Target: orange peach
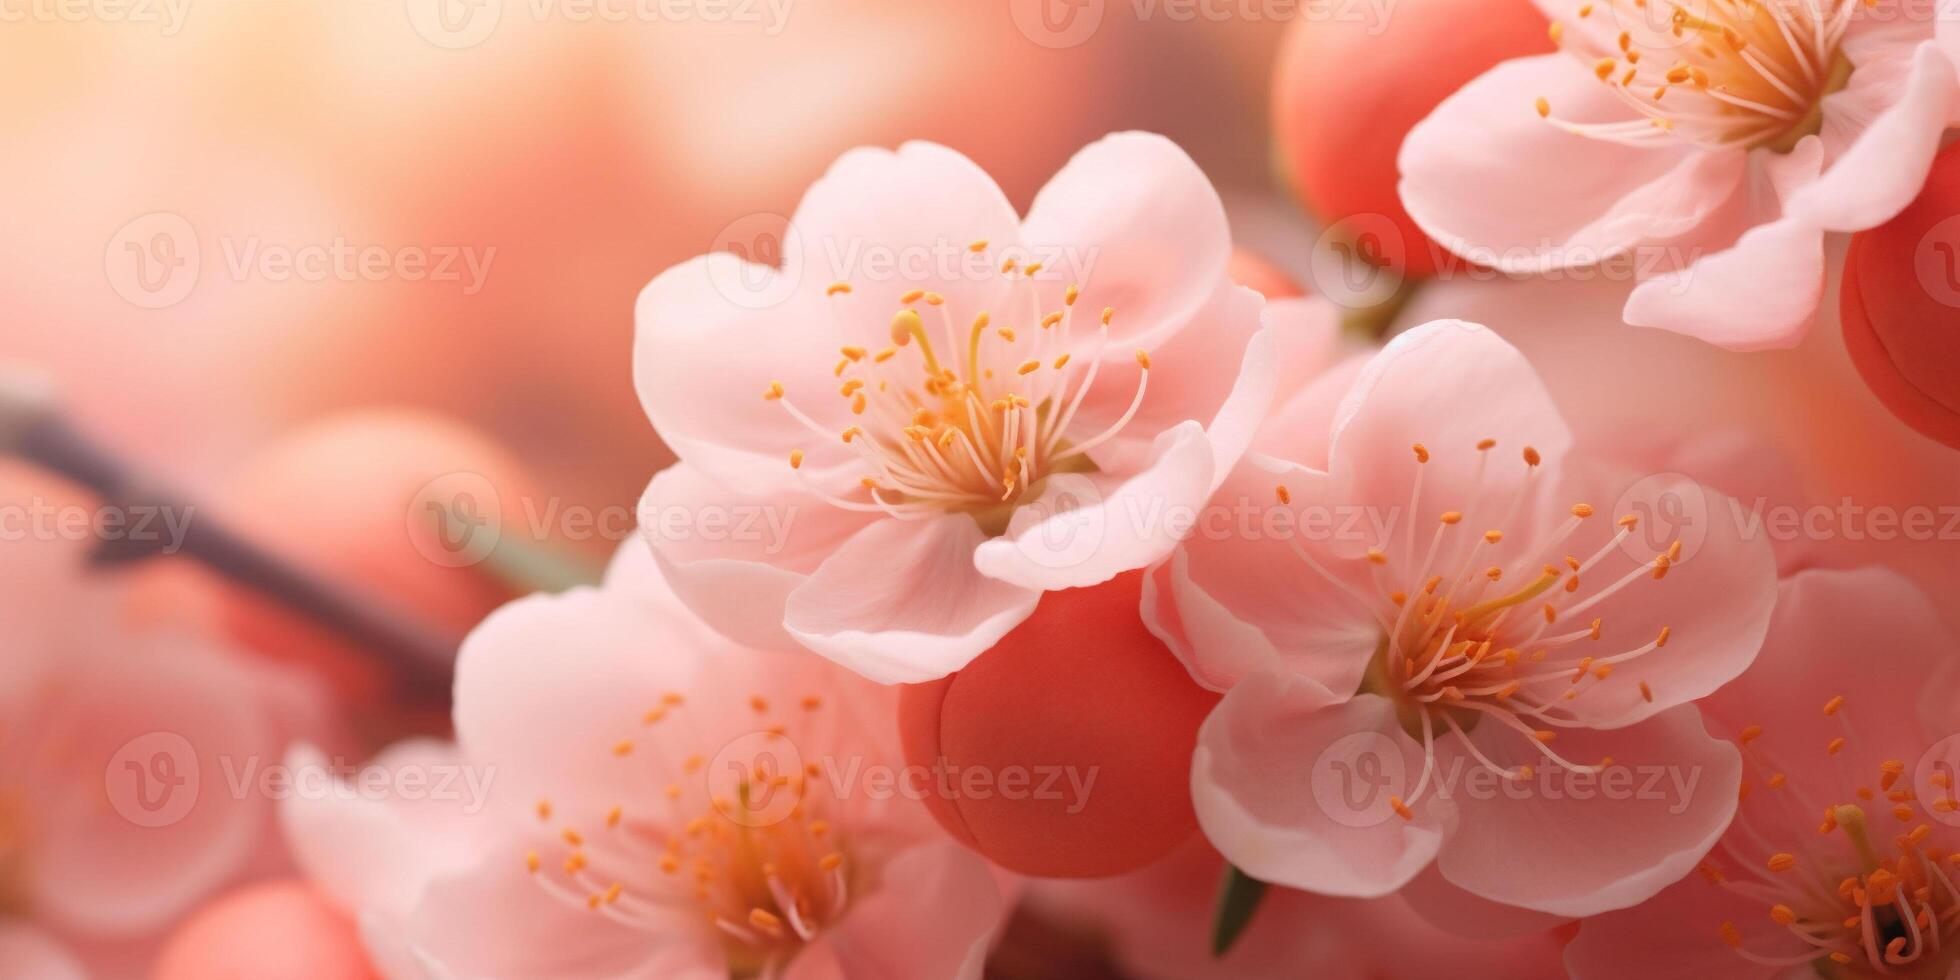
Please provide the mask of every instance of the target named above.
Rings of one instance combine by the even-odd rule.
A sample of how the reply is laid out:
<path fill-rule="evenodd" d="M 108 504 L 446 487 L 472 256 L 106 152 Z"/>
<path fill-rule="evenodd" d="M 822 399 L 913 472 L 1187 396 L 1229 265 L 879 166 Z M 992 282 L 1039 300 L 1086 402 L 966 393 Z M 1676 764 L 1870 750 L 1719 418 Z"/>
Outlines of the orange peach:
<path fill-rule="evenodd" d="M 1197 729 L 1217 697 L 1197 686 L 1169 650 L 1144 627 L 1138 613 L 1142 573 L 1130 572 L 1100 586 L 1048 593 L 1030 618 L 960 672 L 938 681 L 904 688 L 899 720 L 908 762 L 934 771 L 937 790 L 926 794 L 929 808 L 949 832 L 998 864 L 1016 872 L 1043 877 L 1101 877 L 1129 871 L 1163 856 L 1197 830 L 1189 789 L 1189 769 Z"/>
<path fill-rule="evenodd" d="M 1878 400 L 1904 423 L 1931 439 L 1960 449 L 1960 216 L 1960 147 L 1949 146 L 1938 155 L 1921 195 L 1892 221 L 1854 236 L 1846 258 L 1839 301 L 1845 343 L 1853 364 Z"/>
<path fill-rule="evenodd" d="M 467 427 L 438 417 L 407 411 L 374 411 L 341 415 L 300 429 L 280 439 L 246 464 L 213 507 L 215 517 L 303 568 L 391 603 L 458 638 L 517 590 L 488 574 L 481 562 L 486 546 L 506 534 L 530 534 L 528 513 L 542 512 L 522 467 L 496 444 Z M 388 674 L 372 654 L 264 596 L 229 583 L 216 589 L 219 627 L 246 646 L 276 660 L 297 663 L 327 676 L 338 694 L 355 708 L 384 701 Z M 456 507 L 472 522 L 441 530 L 434 507 Z"/>

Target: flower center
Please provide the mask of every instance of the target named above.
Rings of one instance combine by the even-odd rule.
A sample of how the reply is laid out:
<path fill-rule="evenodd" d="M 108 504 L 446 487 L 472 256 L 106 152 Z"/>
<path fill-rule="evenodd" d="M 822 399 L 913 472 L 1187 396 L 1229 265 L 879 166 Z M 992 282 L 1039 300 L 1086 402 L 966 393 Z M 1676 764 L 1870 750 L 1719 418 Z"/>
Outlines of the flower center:
<path fill-rule="evenodd" d="M 1907 763 L 1893 758 L 1866 770 L 1843 763 L 1842 752 L 1854 737 L 1843 697 L 1834 697 L 1822 709 L 1841 724 L 1843 733 L 1824 746 L 1828 759 L 1810 765 L 1834 767 L 1839 780 L 1835 798 L 1811 798 L 1789 783 L 1761 743 L 1762 726 L 1744 728 L 1737 740 L 1750 771 L 1741 788 L 1745 805 L 1759 782 L 1770 799 L 1738 812 L 1735 826 L 1699 870 L 1706 881 L 1764 905 L 1768 919 L 1787 930 L 1790 939 L 1776 938 L 1777 949 L 1752 949 L 1732 920 L 1720 923 L 1719 934 L 1741 957 L 1764 965 L 1789 966 L 1811 963 L 1825 976 L 1878 975 L 1944 978 L 1954 959 L 1954 942 L 1960 939 L 1960 861 L 1951 827 L 1921 821 L 1917 805 L 1945 815 L 1960 810 L 1951 772 L 1935 772 L 1928 780 L 1934 799 L 1920 800 L 1904 777 Z M 1888 843 L 1885 822 L 1897 828 Z"/>
<path fill-rule="evenodd" d="M 1375 591 L 1371 595 L 1346 584 L 1294 542 L 1294 552 L 1319 574 L 1373 611 L 1383 639 L 1361 689 L 1393 700 L 1404 729 L 1424 745 L 1424 770 L 1408 799 L 1391 798 L 1391 805 L 1403 819 L 1414 819 L 1410 807 L 1430 786 L 1438 741 L 1452 737 L 1481 765 L 1506 780 L 1529 781 L 1536 776 L 1532 765 L 1501 766 L 1471 742 L 1467 732 L 1485 719 L 1514 731 L 1545 762 L 1577 772 L 1602 772 L 1612 760 L 1586 765 L 1567 759 L 1551 747 L 1560 728 L 1588 727 L 1580 712 L 1587 698 L 1667 645 L 1670 629 L 1635 645 L 1609 644 L 1610 652 L 1590 653 L 1610 632 L 1603 617 L 1584 618 L 1598 604 L 1643 578 L 1662 579 L 1679 555 L 1680 543 L 1626 571 L 1607 572 L 1602 568 L 1632 535 L 1639 521 L 1631 514 L 1617 521 L 1617 533 L 1588 557 L 1560 556 L 1563 544 L 1595 513 L 1590 504 L 1572 504 L 1568 516 L 1543 543 L 1515 542 L 1500 528 L 1519 517 L 1542 459 L 1534 448 L 1521 451 L 1527 474 L 1500 509 L 1485 510 L 1483 480 L 1495 440 L 1478 443 L 1477 486 L 1466 505 L 1471 511 L 1503 514 L 1498 527 L 1475 533 L 1465 525 L 1464 510 L 1446 510 L 1428 534 L 1412 524 L 1365 553 Z M 1417 472 L 1407 513 L 1414 515 L 1424 506 L 1422 473 L 1431 457 L 1428 448 L 1414 445 Z M 1642 698 L 1653 700 L 1649 683 L 1636 679 Z M 1282 506 L 1291 502 L 1284 486 L 1277 488 Z M 1603 578 L 1603 588 L 1587 588 Z"/>
<path fill-rule="evenodd" d="M 1595 19 L 1596 0 L 1580 0 L 1576 22 L 1553 22 L 1550 35 L 1555 44 L 1592 65 L 1595 76 L 1643 118 L 1611 123 L 1578 123 L 1556 118 L 1549 100 L 1539 97 L 1536 111 L 1570 133 L 1638 146 L 1677 138 L 1707 148 L 1765 146 L 1782 153 L 1822 127 L 1822 98 L 1844 87 L 1852 68 L 1838 48 L 1858 5 L 1876 0 L 1603 0 L 1611 18 Z"/>
<path fill-rule="evenodd" d="M 1151 359 L 1142 349 L 1134 354 L 1142 372 L 1128 410 L 1113 425 L 1085 437 L 1071 428 L 1100 368 L 1114 310 L 1102 309 L 1090 349 L 1079 359 L 1074 334 L 1079 287 L 1067 286 L 1060 309 L 1041 312 L 1036 277 L 1042 265 L 1008 258 L 997 267 L 1009 283 L 1008 306 L 1025 305 L 1020 325 L 996 325 L 989 311 L 980 310 L 963 330 L 941 295 L 914 289 L 898 298 L 901 308 L 890 321 L 889 345 L 877 350 L 844 345 L 833 372 L 840 382 L 835 394 L 846 402 L 854 422 L 840 431 L 828 430 L 795 406 L 780 381 L 763 393 L 821 438 L 839 438 L 864 461 L 863 498 L 847 499 L 809 488 L 838 507 L 915 519 L 950 511 L 988 512 L 1016 502 L 1048 474 L 1093 468 L 1085 453 L 1120 433 L 1142 405 Z M 842 281 L 827 288 L 830 297 L 848 296 L 854 287 Z M 790 452 L 790 466 L 800 469 L 805 455 L 801 449 Z M 986 241 L 968 246 L 974 253 L 985 253 Z"/>
<path fill-rule="evenodd" d="M 790 957 L 846 912 L 860 869 L 851 862 L 847 836 L 828 819 L 831 806 L 818 764 L 802 765 L 792 731 L 816 723 L 823 700 L 809 695 L 788 711 L 775 712 L 767 698 L 757 694 L 748 701 L 761 728 L 705 753 L 673 758 L 660 746 L 622 738 L 607 750 L 621 763 L 624 779 L 652 778 L 660 782 L 659 801 L 640 814 L 617 804 L 596 818 L 596 826 L 563 821 L 553 844 L 564 848 L 561 863 L 553 869 L 537 849 L 526 853 L 526 865 L 543 888 L 561 900 L 649 933 L 670 927 L 673 912 L 692 910 L 721 938 L 735 976 L 761 975 Z M 642 728 L 676 724 L 691 730 L 684 695 L 669 692 L 639 720 Z M 535 806 L 539 823 L 549 828 L 558 814 L 548 798 Z"/>

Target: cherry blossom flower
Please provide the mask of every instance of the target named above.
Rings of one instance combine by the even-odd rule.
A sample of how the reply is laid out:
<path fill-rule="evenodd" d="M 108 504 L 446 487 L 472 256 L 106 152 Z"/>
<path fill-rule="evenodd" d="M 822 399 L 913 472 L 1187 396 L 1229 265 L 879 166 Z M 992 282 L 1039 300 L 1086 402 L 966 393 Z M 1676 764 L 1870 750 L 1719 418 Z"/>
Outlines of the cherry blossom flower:
<path fill-rule="evenodd" d="M 1898 573 L 1874 568 L 1849 571 L 1807 571 L 1785 580 L 1764 653 L 1748 672 L 1702 703 L 1711 724 L 1739 746 L 1745 765 L 1740 807 L 1732 826 L 1695 873 L 1640 906 L 1586 920 L 1566 955 L 1577 978 L 1690 975 L 1762 978 L 1793 976 L 1948 978 L 1955 975 L 1960 926 L 1960 803 L 1954 782 L 1960 755 L 1960 676 L 1952 659 L 1954 638 L 1922 591 Z"/>
<path fill-rule="evenodd" d="M 195 902 L 262 859 L 272 801 L 260 794 L 227 792 L 226 774 L 279 755 L 293 726 L 322 730 L 319 694 L 311 685 L 184 631 L 143 623 L 131 613 L 124 589 L 91 577 L 85 565 L 87 540 L 46 524 L 10 536 L 0 551 L 0 621 L 6 624 L 5 654 L 0 657 L 0 964 L 35 964 L 25 975 L 57 977 L 107 950 L 150 940 Z M 51 489 L 52 482 L 0 472 L 0 506 L 19 517 L 33 506 L 83 506 L 81 501 Z"/>
<path fill-rule="evenodd" d="M 1044 590 L 1093 585 L 1164 556 L 1180 536 L 1177 515 L 1194 512 L 1242 452 L 1271 395 L 1273 373 L 1260 296 L 1226 279 L 1230 241 L 1219 197 L 1184 152 L 1160 137 L 1126 132 L 1086 147 L 1052 180 L 1022 220 L 984 172 L 953 151 L 926 143 L 848 152 L 810 189 L 789 225 L 780 270 L 717 252 L 667 270 L 639 296 L 635 379 L 650 420 L 681 461 L 652 480 L 640 521 L 677 593 L 713 626 L 754 647 L 806 646 L 882 682 L 924 682 L 959 668 L 1028 616 Z M 760 514 L 775 533 L 729 533 L 741 514 Z"/>
<path fill-rule="evenodd" d="M 604 587 L 519 600 L 494 614 L 467 639 L 457 666 L 456 743 L 404 742 L 373 764 L 381 772 L 463 773 L 489 785 L 482 801 L 465 793 L 295 799 L 285 810 L 286 831 L 304 869 L 360 921 L 368 951 L 387 976 L 728 978 L 976 977 L 1003 911 L 999 886 L 985 862 L 945 838 L 916 798 L 878 791 L 872 770 L 902 767 L 893 720 L 895 694 L 815 656 L 754 652 L 732 644 L 694 620 L 662 584 L 641 544 L 625 547 Z M 325 764 L 316 754 L 295 759 L 302 768 Z"/>
<path fill-rule="evenodd" d="M 1665 328 L 1740 350 L 1793 346 L 1809 329 L 1823 291 L 1825 231 L 1857 231 L 1883 223 L 1917 195 L 1954 108 L 1955 69 L 1935 37 L 1930 5 L 1899 0 L 1781 0 L 1764 4 L 1710 0 L 1540 0 L 1560 52 L 1506 61 L 1468 84 L 1409 134 L 1399 158 L 1402 200 L 1417 224 L 1443 245 L 1475 261 L 1514 273 L 1541 273 L 1620 261 L 1637 277 L 1622 314 L 1629 324 Z"/>
<path fill-rule="evenodd" d="M 1192 780 L 1201 826 L 1233 863 L 1258 879 L 1328 894 L 1374 898 L 1401 888 L 1433 865 L 1444 885 L 1489 902 L 1568 917 L 1636 903 L 1688 872 L 1728 823 L 1741 766 L 1732 747 L 1707 736 L 1691 703 L 1740 673 L 1757 653 L 1774 599 L 1775 563 L 1768 544 L 1715 520 L 1694 540 L 1647 538 L 1641 515 L 1663 513 L 1672 499 L 1701 492 L 1716 512 L 1723 498 L 1671 475 L 1643 478 L 1573 450 L 1571 435 L 1528 363 L 1482 326 L 1439 320 L 1398 337 L 1365 366 L 1333 413 L 1324 469 L 1255 451 L 1233 473 L 1211 505 L 1253 515 L 1226 534 L 1195 534 L 1147 576 L 1143 614 L 1203 684 L 1228 693 L 1201 730 Z"/>

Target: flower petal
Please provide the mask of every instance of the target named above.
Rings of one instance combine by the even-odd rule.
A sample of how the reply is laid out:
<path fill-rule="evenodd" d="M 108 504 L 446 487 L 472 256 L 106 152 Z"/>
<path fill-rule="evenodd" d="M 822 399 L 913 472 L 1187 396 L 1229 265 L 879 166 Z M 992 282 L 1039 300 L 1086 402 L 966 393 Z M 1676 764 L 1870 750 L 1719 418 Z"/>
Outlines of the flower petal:
<path fill-rule="evenodd" d="M 1471 527 L 1498 528 L 1514 494 L 1524 492 L 1530 468 L 1521 459 L 1526 448 L 1557 464 L 1570 452 L 1571 434 L 1534 369 L 1516 349 L 1483 326 L 1444 319 L 1420 326 L 1395 338 L 1369 363 L 1338 410 L 1330 455 L 1330 472 L 1351 482 L 1349 503 L 1360 503 L 1399 516 L 1414 533 L 1421 534 L 1445 511 L 1460 510 Z M 1422 480 L 1421 513 L 1406 514 L 1419 472 Z M 1410 447 L 1420 442 L 1430 452 L 1429 462 L 1418 464 Z M 1486 439 L 1496 441 L 1488 462 L 1478 447 Z M 1346 549 L 1358 555 L 1371 540 Z"/>
<path fill-rule="evenodd" d="M 809 188 L 792 218 L 799 294 L 822 301 L 830 309 L 817 308 L 823 322 L 836 323 L 833 342 L 883 347 L 901 296 L 915 290 L 942 294 L 947 308 L 965 323 L 984 309 L 998 310 L 1009 286 L 992 257 L 1020 243 L 1018 215 L 990 176 L 959 152 L 930 142 L 912 141 L 893 150 L 862 146 L 843 155 Z M 835 281 L 850 283 L 851 292 L 827 297 L 823 295 Z M 989 244 L 984 253 L 971 252 L 968 245 L 982 240 Z M 755 349 L 744 341 L 743 348 L 752 356 Z M 835 351 L 821 366 L 830 368 Z"/>
<path fill-rule="evenodd" d="M 728 974 L 724 958 L 704 928 L 687 928 L 700 920 L 675 913 L 673 927 L 649 932 L 622 926 L 606 916 L 554 899 L 524 867 L 522 846 L 513 840 L 505 853 L 491 852 L 469 870 L 434 878 L 408 923 L 404 936 L 413 949 L 456 978 L 524 977 L 553 980 L 724 980 Z"/>
<path fill-rule="evenodd" d="M 815 942 L 826 950 L 808 949 L 792 962 L 783 980 L 818 980 L 822 978 L 920 978 L 924 980 L 978 980 L 993 936 L 1004 920 L 1003 899 L 985 862 L 956 844 L 946 841 L 915 846 L 894 856 L 884 868 L 876 891 L 855 900 L 845 918 Z M 832 973 L 821 967 L 832 957 L 839 972 Z"/>
<path fill-rule="evenodd" d="M 454 719 L 459 747 L 469 759 L 495 760 L 498 772 L 489 797 L 497 810 L 536 822 L 532 810 L 542 798 L 566 814 L 597 815 L 618 804 L 630 810 L 666 805 L 655 780 L 623 779 L 624 761 L 612 751 L 622 738 L 639 734 L 640 718 L 667 691 L 687 691 L 715 649 L 702 645 L 684 614 L 654 615 L 639 603 L 623 602 L 597 589 L 579 588 L 557 595 L 536 595 L 507 604 L 491 615 L 464 640 L 456 667 Z"/>
<path fill-rule="evenodd" d="M 1203 172 L 1175 143 L 1152 133 L 1126 132 L 1111 135 L 1081 150 L 1038 194 L 1022 227 L 1022 240 L 1030 249 L 1063 248 L 1062 265 L 1079 275 L 1083 301 L 1096 309 L 1113 308 L 1112 339 L 1120 346 L 1156 346 L 1190 323 L 1224 278 L 1231 242 L 1222 202 Z"/>
<path fill-rule="evenodd" d="M 1797 190 L 1788 202 L 1788 213 L 1827 230 L 1854 231 L 1874 227 L 1892 218 L 1919 194 L 1941 143 L 1947 119 L 1954 110 L 1956 79 L 1954 64 L 1930 40 L 1907 52 L 1886 51 L 1892 57 L 1858 65 L 1843 90 L 1825 97 L 1821 137 L 1830 158 L 1819 179 Z"/>
<path fill-rule="evenodd" d="M 1148 467 L 1121 480 L 1063 473 L 1050 477 L 1038 498 L 1015 508 L 1005 534 L 980 544 L 974 554 L 974 566 L 987 577 L 1031 589 L 1058 589 L 1094 585 L 1162 558 L 1176 545 L 1204 503 L 1211 486 L 1214 453 L 1211 442 L 1197 422 L 1186 422 L 1160 435 Z"/>
<path fill-rule="evenodd" d="M 1041 593 L 982 575 L 974 566 L 974 552 L 985 537 L 972 518 L 961 513 L 918 520 L 887 519 L 873 522 L 840 546 L 788 597 L 783 626 L 802 644 L 880 683 L 914 683 L 934 679 L 957 670 L 991 646 L 1032 612 Z"/>
<path fill-rule="evenodd" d="M 1479 792 L 1469 776 L 1451 796 L 1460 816 L 1438 856 L 1438 869 L 1450 883 L 1486 899 L 1562 916 L 1584 916 L 1637 904 L 1689 873 L 1720 837 L 1736 809 L 1742 762 L 1734 745 L 1709 737 L 1694 706 L 1682 705 L 1627 728 L 1607 732 L 1566 728 L 1554 744 L 1561 755 L 1587 766 L 1610 755 L 1614 763 L 1596 777 L 1567 770 L 1543 758 L 1536 740 L 1488 718 L 1468 736 L 1498 766 L 1534 765 L 1537 775 L 1532 781 L 1504 784 L 1494 792 Z M 1479 764 L 1459 756 L 1450 763 L 1474 770 Z"/>
<path fill-rule="evenodd" d="M 1192 770 L 1194 802 L 1205 834 L 1229 860 L 1254 878 L 1329 895 L 1370 898 L 1392 892 L 1414 877 L 1437 853 L 1444 815 L 1429 807 L 1416 808 L 1412 822 L 1396 817 L 1388 797 L 1410 792 L 1422 767 L 1422 752 L 1399 728 L 1390 702 L 1365 693 L 1345 702 L 1308 679 L 1286 675 L 1265 677 L 1235 686 L 1201 727 Z"/>
<path fill-rule="evenodd" d="M 1802 952 L 1787 928 L 1774 924 L 1764 912 L 1764 903 L 1691 875 L 1640 905 L 1587 918 L 1565 950 L 1565 964 L 1575 980 L 1644 980 L 1655 977 L 1722 977 L 1737 980 L 1763 980 L 1792 976 L 1788 968 L 1759 965 L 1745 959 L 1723 941 L 1720 925 L 1734 922 L 1746 946 L 1760 953 Z"/>
<path fill-rule="evenodd" d="M 1383 632 L 1371 608 L 1356 599 L 1353 591 L 1373 587 L 1366 578 L 1334 584 L 1312 569 L 1293 548 L 1296 543 L 1331 573 L 1355 569 L 1357 564 L 1328 561 L 1321 537 L 1345 531 L 1334 517 L 1344 496 L 1333 490 L 1331 477 L 1255 455 L 1244 460 L 1216 495 L 1194 531 L 1156 574 L 1146 578 L 1146 588 L 1164 590 L 1157 600 L 1159 633 L 1202 685 L 1224 691 L 1246 677 L 1267 670 L 1306 677 L 1332 691 L 1356 690 Z M 1278 524 L 1273 519 L 1280 515 L 1325 515 L 1325 523 Z M 1287 485 L 1293 503 L 1284 508 L 1273 505 L 1276 484 Z M 1146 612 L 1154 608 L 1150 595 L 1146 595 Z"/>
<path fill-rule="evenodd" d="M 1570 133 L 1532 111 L 1535 101 L 1544 97 L 1557 120 L 1575 123 L 1616 122 L 1637 117 L 1569 53 L 1553 53 L 1505 61 L 1467 84 L 1409 132 L 1398 157 L 1402 201 L 1421 230 L 1459 255 L 1505 271 L 1534 273 L 1595 265 L 1639 244 L 1689 233 L 1726 201 L 1740 183 L 1746 163 L 1744 152 L 1706 152 L 1685 145 L 1640 149 Z"/>
<path fill-rule="evenodd" d="M 1764 165 L 1765 186 L 1759 192 L 1784 201 L 1785 216 L 1746 228 L 1734 243 L 1714 253 L 1697 255 L 1686 266 L 1643 281 L 1630 294 L 1622 315 L 1629 325 L 1663 328 L 1692 336 L 1736 351 L 1791 347 L 1809 330 L 1822 294 L 1824 269 L 1821 231 L 1813 219 L 1793 213 L 1791 195 L 1816 178 L 1823 151 L 1822 141 L 1808 137 L 1789 153 L 1769 158 Z"/>
<path fill-rule="evenodd" d="M 1665 645 L 1614 663 L 1610 677 L 1588 680 L 1580 695 L 1561 704 L 1591 728 L 1617 728 L 1708 695 L 1745 671 L 1761 651 L 1777 599 L 1775 552 L 1766 536 L 1746 529 L 1740 504 L 1679 474 L 1640 475 L 1607 466 L 1569 466 L 1562 476 L 1557 500 L 1592 503 L 1599 511 L 1568 537 L 1560 552 L 1598 563 L 1577 574 L 1578 590 L 1554 594 L 1560 620 L 1548 633 L 1582 630 L 1596 618 L 1600 623 L 1598 638 L 1561 646 L 1553 662 L 1606 661 L 1650 647 L 1666 630 Z M 1621 514 L 1638 519 L 1630 530 L 1617 526 Z M 1664 554 L 1673 554 L 1658 578 L 1656 564 Z"/>
<path fill-rule="evenodd" d="M 725 484 L 762 490 L 795 490 L 799 474 L 788 465 L 791 450 L 804 450 L 803 477 L 830 487 L 854 482 L 860 461 L 840 440 L 813 432 L 791 415 L 782 402 L 764 398 L 773 383 L 782 385 L 787 400 L 832 433 L 848 427 L 849 407 L 835 396 L 832 372 L 842 340 L 828 325 L 830 315 L 818 301 L 796 295 L 782 300 L 767 294 L 779 273 L 723 253 L 711 253 L 666 270 L 643 289 L 637 300 L 634 381 L 643 407 L 657 432 L 676 455 Z M 743 292 L 746 283 L 759 283 L 758 292 Z"/>
<path fill-rule="evenodd" d="M 63 673 L 85 682 L 58 687 L 41 706 L 44 713 L 25 730 L 45 748 L 44 757 L 24 774 L 39 834 L 26 883 L 30 904 L 48 921 L 92 935 L 125 936 L 158 928 L 240 870 L 261 839 L 272 805 L 261 793 L 230 793 L 226 780 L 279 752 L 278 735 L 249 662 L 178 637 L 165 637 L 148 646 L 105 635 L 84 641 L 88 651 L 67 662 Z M 140 808 L 161 801 L 157 816 L 173 814 L 184 798 L 191 802 L 181 817 L 156 826 L 139 822 Z M 70 627 L 86 635 L 89 625 Z"/>
<path fill-rule="evenodd" d="M 783 610 L 790 594 L 841 544 L 881 516 L 849 512 L 806 493 L 790 492 L 759 496 L 735 494 L 684 462 L 657 473 L 642 496 L 638 513 L 639 534 L 650 544 L 666 586 L 709 626 L 737 642 L 759 649 L 800 650 L 801 646 L 782 628 Z"/>

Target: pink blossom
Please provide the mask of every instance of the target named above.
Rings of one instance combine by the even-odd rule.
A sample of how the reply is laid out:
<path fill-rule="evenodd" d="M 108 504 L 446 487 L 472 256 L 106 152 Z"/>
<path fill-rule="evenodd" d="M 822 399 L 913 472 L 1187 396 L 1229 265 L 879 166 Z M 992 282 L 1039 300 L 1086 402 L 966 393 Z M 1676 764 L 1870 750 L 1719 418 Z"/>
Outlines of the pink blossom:
<path fill-rule="evenodd" d="M 1478 899 L 1566 918 L 1636 903 L 1688 872 L 1728 822 L 1740 765 L 1733 748 L 1708 736 L 1692 704 L 1741 672 L 1757 653 L 1774 598 L 1775 564 L 1769 545 L 1717 520 L 1695 542 L 1647 539 L 1640 515 L 1662 513 L 1671 498 L 1705 493 L 1713 511 L 1724 498 L 1671 474 L 1645 478 L 1573 448 L 1573 438 L 1528 363 L 1481 326 L 1441 320 L 1398 337 L 1363 368 L 1332 416 L 1325 468 L 1250 452 L 1211 505 L 1255 516 L 1224 534 L 1195 534 L 1146 578 L 1144 616 L 1203 684 L 1228 693 L 1201 730 L 1192 781 L 1201 826 L 1226 857 L 1259 879 L 1326 894 L 1373 898 L 1399 889 L 1433 866 L 1441 887 L 1463 893 L 1454 917 Z M 1693 773 L 1694 783 L 1649 795 L 1600 793 L 1596 787 L 1647 771 Z"/>
<path fill-rule="evenodd" d="M 84 563 L 88 541 L 47 524 L 13 535 L 0 548 L 0 623 L 6 623 L 5 655 L 0 657 L 0 951 L 0 963 L 35 962 L 34 976 L 60 976 L 56 964 L 152 939 L 191 905 L 262 858 L 272 805 L 264 795 L 229 791 L 228 775 L 280 754 L 293 725 L 318 725 L 318 693 L 308 684 L 188 634 L 139 625 L 126 608 L 123 589 L 89 572 Z M 0 474 L 0 504 L 20 517 L 31 506 L 84 506 L 73 498 L 42 494 L 46 481 L 19 482 Z"/>
<path fill-rule="evenodd" d="M 1106 942 L 1125 975 L 1147 980 L 1365 980 L 1432 975 L 1447 963 L 1449 976 L 1466 980 L 1549 980 L 1565 976 L 1559 965 L 1560 937 L 1547 931 L 1500 939 L 1468 938 L 1438 929 L 1414 913 L 1408 901 L 1398 896 L 1364 900 L 1325 897 L 1283 888 L 1269 888 L 1246 928 L 1224 957 L 1211 954 L 1213 903 L 1225 865 L 1219 854 L 1199 838 L 1166 859 L 1134 873 L 1096 881 L 1032 881 L 1026 903 L 1033 909 Z"/>
<path fill-rule="evenodd" d="M 1910 581 L 1888 570 L 1807 571 L 1785 580 L 1763 654 L 1749 671 L 1702 704 L 1712 727 L 1736 743 L 1745 761 L 1741 803 L 1734 823 L 1695 873 L 1637 907 L 1586 920 L 1566 956 L 1576 977 L 1722 976 L 1745 980 L 1793 975 L 1955 977 L 1960 925 L 1960 809 L 1954 783 L 1960 744 L 1960 675 L 1952 656 L 1955 641 L 1924 594 Z"/>
<path fill-rule="evenodd" d="M 384 772 L 458 773 L 490 784 L 484 803 L 460 791 L 445 797 L 297 799 L 284 810 L 288 837 L 307 873 L 358 918 L 375 966 L 388 976 L 595 978 L 716 978 L 763 975 L 805 980 L 868 976 L 975 978 L 1003 912 L 1000 891 L 987 864 L 944 837 L 918 800 L 872 790 L 872 769 L 903 766 L 895 741 L 895 694 L 817 657 L 754 652 L 724 640 L 692 618 L 663 584 L 636 541 L 623 550 L 604 587 L 518 600 L 493 615 L 467 639 L 458 662 L 455 714 L 458 743 L 404 742 L 374 762 Z"/>
<path fill-rule="evenodd" d="M 1620 0 L 1540 0 L 1562 51 L 1504 62 L 1466 85 L 1409 134 L 1399 158 L 1402 200 L 1422 230 L 1461 255 L 1511 273 L 1543 273 L 1617 261 L 1638 279 L 1623 307 L 1626 323 L 1674 330 L 1738 350 L 1793 346 L 1810 327 L 1824 287 L 1824 233 L 1872 228 L 1906 207 L 1923 184 L 1955 103 L 1955 73 L 1926 2 L 1830 0 L 1758 4 Z"/>
<path fill-rule="evenodd" d="M 958 669 L 1028 616 L 1044 590 L 1088 586 L 1159 559 L 1175 545 L 1182 525 L 1162 517 L 1196 510 L 1242 452 L 1271 395 L 1274 368 L 1259 295 L 1226 279 L 1230 241 L 1219 197 L 1191 160 L 1162 137 L 1126 132 L 1086 147 L 1044 188 L 1023 220 L 984 172 L 952 150 L 925 143 L 848 152 L 809 190 L 789 226 L 780 270 L 716 252 L 665 271 L 639 296 L 636 382 L 649 418 L 681 462 L 653 478 L 642 503 L 642 525 L 677 593 L 709 623 L 753 647 L 804 645 L 883 683 L 927 681 Z M 746 515 L 768 515 L 750 533 L 730 532 Z"/>

